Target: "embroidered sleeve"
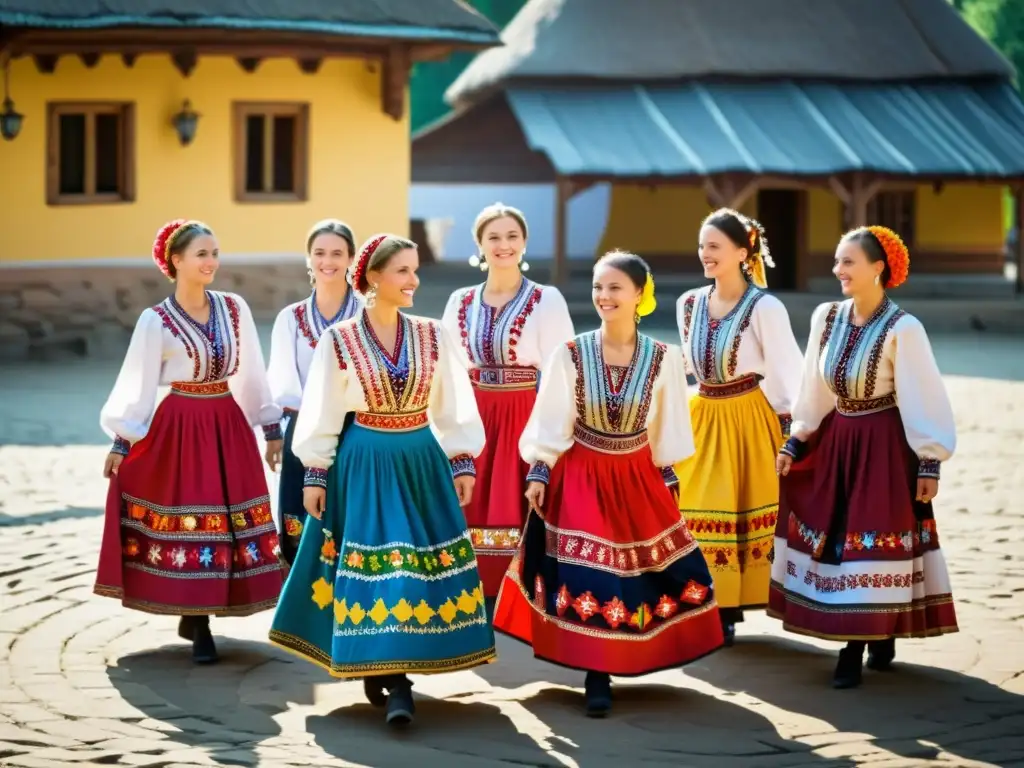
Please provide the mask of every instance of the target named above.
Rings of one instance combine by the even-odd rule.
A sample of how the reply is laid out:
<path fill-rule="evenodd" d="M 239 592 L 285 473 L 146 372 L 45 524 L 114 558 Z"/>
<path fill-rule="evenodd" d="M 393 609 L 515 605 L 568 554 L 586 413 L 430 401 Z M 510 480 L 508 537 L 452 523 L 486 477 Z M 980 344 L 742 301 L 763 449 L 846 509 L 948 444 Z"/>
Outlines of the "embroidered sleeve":
<path fill-rule="evenodd" d="M 347 413 L 348 373 L 341 368 L 336 350 L 336 330 L 328 328 L 314 352 L 300 409 L 296 421 L 293 436 L 292 451 L 307 469 L 317 469 L 326 470 L 333 464 Z"/>
<path fill-rule="evenodd" d="M 135 327 L 121 368 L 112 390 L 100 413 L 100 425 L 111 439 L 122 438 L 126 441 L 134 443 L 146 436 L 155 410 L 162 369 L 162 321 L 159 315 L 150 308 L 142 312 Z"/>
<path fill-rule="evenodd" d="M 836 399 L 820 372 L 819 366 L 821 354 L 829 339 L 831 323 L 838 310 L 838 304 L 827 303 L 819 306 L 813 314 L 807 347 L 803 360 L 801 382 L 792 410 L 791 434 L 804 439 L 817 430 L 825 416 L 835 408 Z"/>
<path fill-rule="evenodd" d="M 684 357 L 684 363 L 685 371 L 688 376 L 693 376 L 694 372 L 689 360 L 690 336 L 690 329 L 695 301 L 695 293 L 686 293 L 677 300 L 677 321 Z"/>
<path fill-rule="evenodd" d="M 894 327 L 894 382 L 900 414 L 908 444 L 919 458 L 921 476 L 938 477 L 938 463 L 950 459 L 956 447 L 956 429 L 953 411 L 924 327 L 916 318 L 906 315 Z"/>
<path fill-rule="evenodd" d="M 566 300 L 560 291 L 552 286 L 545 286 L 542 291 L 538 310 L 541 332 L 539 336 L 541 365 L 542 369 L 556 349 L 563 346 L 574 338 L 575 334 L 574 326 Z"/>
<path fill-rule="evenodd" d="M 234 306 L 238 319 L 237 341 L 238 345 L 238 360 L 237 371 L 229 380 L 229 386 L 236 401 L 250 424 L 255 427 L 279 422 L 282 416 L 282 407 L 275 401 L 271 391 L 261 345 L 255 323 L 248 305 L 240 297 L 226 294 L 225 299 L 230 307 Z"/>
<path fill-rule="evenodd" d="M 279 422 L 275 422 L 275 423 L 263 425 L 262 430 L 264 435 L 264 439 L 269 442 L 283 439 L 283 434 L 281 426 Z"/>
<path fill-rule="evenodd" d="M 560 345 L 543 365 L 543 374 L 533 409 L 519 441 L 520 455 L 527 464 L 533 467 L 540 463 L 550 468 L 556 464 L 559 457 L 572 445 L 575 422 L 577 416 L 576 391 L 576 372 L 568 345 Z"/>
<path fill-rule="evenodd" d="M 129 441 L 122 437 L 116 436 L 114 439 L 110 452 L 124 456 L 127 456 L 130 450 L 131 445 Z"/>
<path fill-rule="evenodd" d="M 531 466 L 526 477 L 527 482 L 540 482 L 548 485 L 550 478 L 550 467 L 544 462 L 538 461 Z"/>
<path fill-rule="evenodd" d="M 431 332 L 437 333 L 438 359 L 429 396 L 429 416 L 439 443 L 450 460 L 466 455 L 476 457 L 482 452 L 485 442 L 485 434 L 467 369 L 456 342 L 442 325 L 434 324 Z"/>
<path fill-rule="evenodd" d="M 309 467 L 305 469 L 304 478 L 304 486 L 309 487 L 316 487 L 327 488 L 327 482 L 328 470 L 316 467 Z"/>
<path fill-rule="evenodd" d="M 454 477 L 465 476 L 476 476 L 474 458 L 468 454 L 462 454 L 454 457 L 450 461 Z"/>
<path fill-rule="evenodd" d="M 469 341 L 468 320 L 467 321 L 468 305 L 472 300 L 474 289 L 464 290 L 459 289 L 451 294 L 442 315 L 441 324 L 448 333 L 456 341 L 455 350 L 463 366 L 467 368 L 473 367 L 468 352 Z"/>
<path fill-rule="evenodd" d="M 296 352 L 299 332 L 295 308 L 289 306 L 279 313 L 272 328 L 269 358 L 267 368 L 267 375 L 272 399 L 283 409 L 298 410 L 302 395 L 302 388 Z"/>
<path fill-rule="evenodd" d="M 919 459 L 919 463 L 918 476 L 922 478 L 932 478 L 936 480 L 940 478 L 940 468 L 941 462 L 937 459 Z"/>
<path fill-rule="evenodd" d="M 661 467 L 661 473 L 666 486 L 670 487 L 677 486 L 679 482 L 678 478 L 672 466 Z"/>
<path fill-rule="evenodd" d="M 804 455 L 806 448 L 806 443 L 794 437 L 789 437 L 781 449 L 779 453 L 789 456 L 795 461 L 800 460 Z"/>
<path fill-rule="evenodd" d="M 763 360 L 761 388 L 772 409 L 779 414 L 791 414 L 801 384 L 802 356 L 793 332 L 789 316 L 785 306 L 775 297 L 765 293 L 755 306 L 753 328 Z M 788 435 L 788 428 L 783 431 Z"/>
<path fill-rule="evenodd" d="M 790 436 L 792 427 L 792 416 L 788 413 L 779 414 L 780 426 L 783 436 L 787 438 Z"/>
<path fill-rule="evenodd" d="M 646 425 L 653 458 L 655 465 L 669 469 L 695 453 L 695 448 L 690 417 L 688 387 L 682 350 L 676 345 L 667 345 L 662 364 L 653 388 L 652 403 Z"/>

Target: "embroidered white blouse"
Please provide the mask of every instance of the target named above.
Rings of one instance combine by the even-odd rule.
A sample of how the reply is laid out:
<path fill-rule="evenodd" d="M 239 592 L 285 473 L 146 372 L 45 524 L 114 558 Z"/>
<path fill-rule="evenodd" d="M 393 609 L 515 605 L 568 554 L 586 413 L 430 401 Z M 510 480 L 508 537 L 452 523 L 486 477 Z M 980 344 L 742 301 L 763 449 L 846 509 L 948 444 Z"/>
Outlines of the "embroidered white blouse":
<path fill-rule="evenodd" d="M 536 402 L 519 443 L 521 456 L 531 467 L 528 479 L 546 482 L 551 468 L 576 440 L 592 441 L 603 436 L 626 437 L 646 433 L 655 465 L 660 468 L 667 485 L 677 482 L 671 467 L 695 453 L 688 403 L 687 384 L 683 354 L 678 346 L 663 344 L 640 333 L 632 362 L 626 367 L 609 366 L 604 363 L 600 331 L 580 335 L 556 349 L 545 366 Z"/>
<path fill-rule="evenodd" d="M 537 284 L 523 277 L 517 295 L 498 311 L 483 301 L 484 284 L 456 290 L 449 299 L 442 317 L 442 324 L 451 336 L 460 341 L 464 358 L 472 368 L 506 367 L 528 367 L 541 370 L 555 348 L 574 338 L 574 329 L 566 301 L 558 288 Z"/>
<path fill-rule="evenodd" d="M 455 342 L 437 321 L 401 314 L 396 349 L 385 351 L 362 310 L 354 317 L 328 328 L 314 353 L 293 437 L 293 452 L 307 469 L 306 485 L 325 485 L 326 471 L 332 466 L 347 413 L 378 415 L 420 414 L 425 411 L 428 422 L 457 474 L 475 474 L 472 460 L 484 450 L 485 434 L 470 381 Z"/>
<path fill-rule="evenodd" d="M 276 429 L 282 412 L 272 397 L 266 375 L 258 333 L 249 308 L 242 298 L 235 294 L 207 291 L 211 316 L 204 326 L 184 312 L 173 296 L 142 312 L 136 324 L 122 367 L 100 416 L 101 427 L 121 447 L 141 440 L 148 432 L 159 398 L 173 382 L 211 383 L 227 379 L 230 391 L 251 425 Z"/>
<path fill-rule="evenodd" d="M 704 287 L 684 293 L 677 302 L 677 319 L 688 370 L 702 383 L 723 384 L 752 375 L 759 376 L 761 389 L 772 408 L 782 419 L 785 433 L 800 384 L 802 358 L 785 306 L 780 300 L 751 284 L 734 309 L 716 321 L 709 314 L 709 300 L 714 286 Z"/>
<path fill-rule="evenodd" d="M 350 289 L 337 315 L 328 321 L 317 308 L 315 291 L 308 298 L 284 308 L 277 316 L 273 325 L 267 374 L 273 398 L 283 409 L 297 411 L 301 402 L 302 393 L 317 344 L 323 333 L 329 326 L 353 316 L 362 306 L 362 302 L 354 291 Z"/>
<path fill-rule="evenodd" d="M 852 300 L 820 305 L 813 313 L 807 351 L 803 362 L 802 383 L 793 413 L 792 437 L 804 440 L 817 430 L 825 416 L 838 407 L 846 413 L 866 412 L 891 405 L 894 401 L 898 408 L 908 443 L 920 460 L 920 476 L 938 477 L 940 462 L 949 460 L 956 448 L 956 432 L 953 411 L 925 329 L 918 319 L 908 314 L 887 298 L 862 327 L 852 324 Z"/>

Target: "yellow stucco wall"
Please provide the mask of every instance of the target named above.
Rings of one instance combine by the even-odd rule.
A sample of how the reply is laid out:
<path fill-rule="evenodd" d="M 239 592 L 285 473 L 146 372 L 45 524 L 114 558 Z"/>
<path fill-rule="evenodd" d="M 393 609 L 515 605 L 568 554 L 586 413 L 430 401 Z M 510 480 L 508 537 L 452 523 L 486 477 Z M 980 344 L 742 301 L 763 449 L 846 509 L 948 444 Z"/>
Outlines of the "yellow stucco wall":
<path fill-rule="evenodd" d="M 76 56 L 61 57 L 54 75 L 39 74 L 30 59 L 14 60 L 10 75 L 11 95 L 26 120 L 16 141 L 0 141 L 0 260 L 9 262 L 147 256 L 155 231 L 166 220 L 177 217 L 199 218 L 214 227 L 224 254 L 276 254 L 301 252 L 306 229 L 318 219 L 334 215 L 350 223 L 359 239 L 383 230 L 407 235 L 410 156 L 407 119 L 396 122 L 381 111 L 380 74 L 361 60 L 326 60 L 317 75 L 306 75 L 290 60 L 266 60 L 254 74 L 246 73 L 229 57 L 202 57 L 190 77 L 184 79 L 165 55 L 141 56 L 130 70 L 117 56 L 105 56 L 94 69 L 87 69 Z M 47 206 L 45 193 L 46 111 L 47 101 L 125 100 L 136 104 L 136 202 L 107 205 Z M 232 101 L 281 101 L 310 103 L 308 203 L 235 203 L 233 199 Z M 169 120 L 187 97 L 201 116 L 196 139 L 189 147 L 181 147 Z"/>

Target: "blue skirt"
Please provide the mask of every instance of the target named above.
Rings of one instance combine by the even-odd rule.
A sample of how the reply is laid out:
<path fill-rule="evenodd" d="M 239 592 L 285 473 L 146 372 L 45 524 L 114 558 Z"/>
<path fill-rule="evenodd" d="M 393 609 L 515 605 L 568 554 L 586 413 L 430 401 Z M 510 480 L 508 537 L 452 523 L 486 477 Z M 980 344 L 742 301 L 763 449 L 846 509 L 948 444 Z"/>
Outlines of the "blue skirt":
<path fill-rule="evenodd" d="M 303 657 L 341 678 L 404 673 L 430 674 L 469 668 L 495 659 L 494 635 L 486 614 L 483 591 L 466 522 L 453 487 L 451 467 L 428 425 L 411 431 L 374 430 L 355 423 L 346 429 L 328 478 L 326 509 L 322 520 L 307 518 L 295 560 L 278 604 L 270 634 L 271 642 Z"/>

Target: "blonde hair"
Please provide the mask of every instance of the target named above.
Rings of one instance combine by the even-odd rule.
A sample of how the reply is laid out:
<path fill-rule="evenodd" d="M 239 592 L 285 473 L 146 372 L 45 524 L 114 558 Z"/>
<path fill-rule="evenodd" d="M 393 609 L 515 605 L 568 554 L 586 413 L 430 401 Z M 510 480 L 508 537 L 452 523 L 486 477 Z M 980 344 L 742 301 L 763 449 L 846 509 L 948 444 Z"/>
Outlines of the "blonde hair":
<path fill-rule="evenodd" d="M 519 209 L 497 202 L 486 207 L 477 215 L 472 230 L 476 244 L 481 246 L 483 232 L 487 225 L 501 218 L 509 217 L 516 221 L 521 228 L 524 240 L 528 239 L 528 229 L 525 216 Z"/>

